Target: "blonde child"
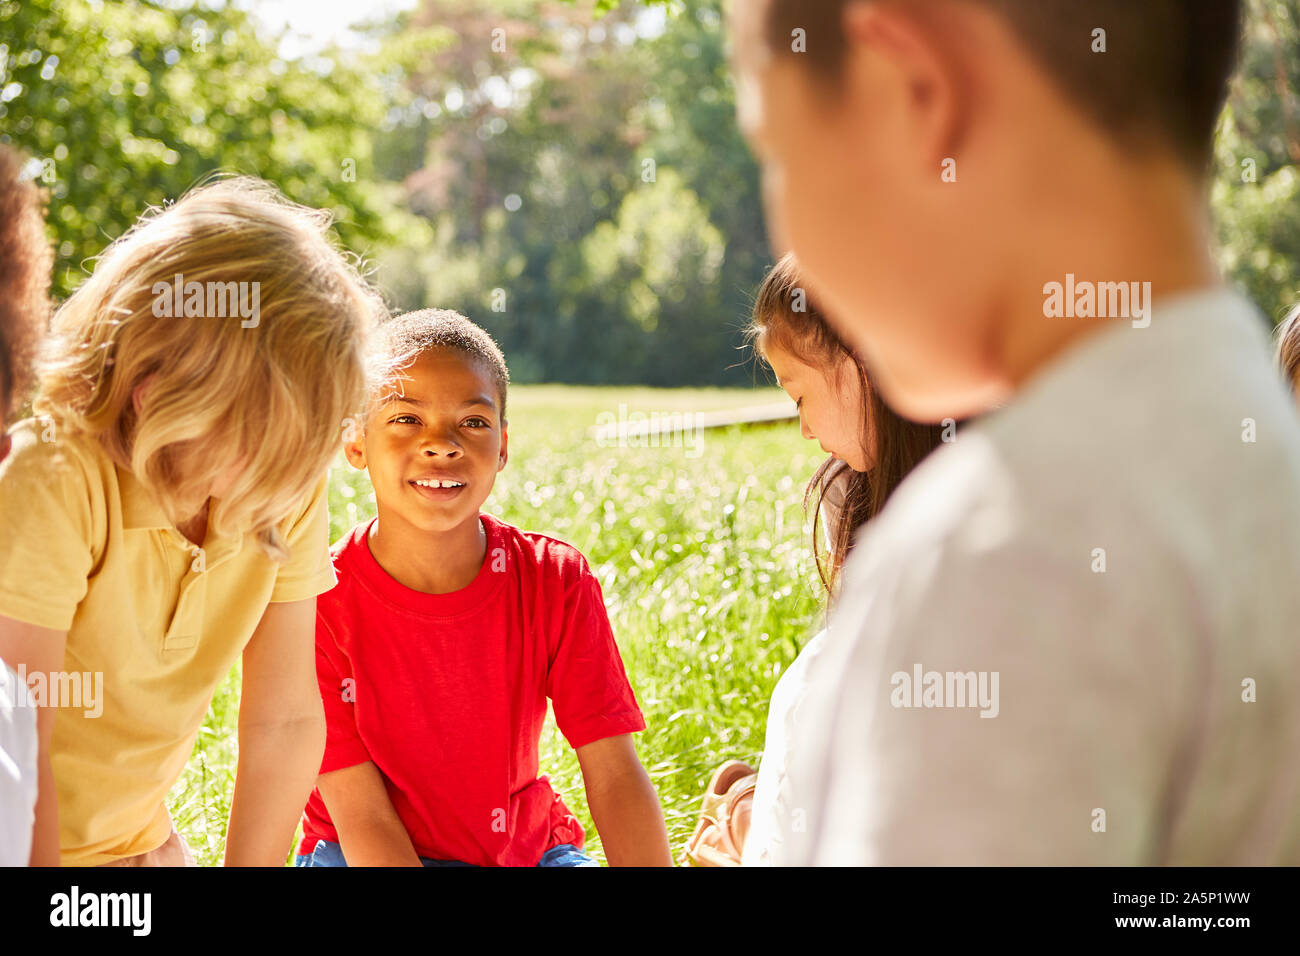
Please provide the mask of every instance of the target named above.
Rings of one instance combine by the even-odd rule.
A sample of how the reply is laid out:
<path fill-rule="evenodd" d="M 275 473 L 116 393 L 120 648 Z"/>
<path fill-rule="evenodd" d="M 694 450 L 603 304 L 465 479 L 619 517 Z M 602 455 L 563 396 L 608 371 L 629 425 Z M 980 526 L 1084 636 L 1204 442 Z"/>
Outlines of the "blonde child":
<path fill-rule="evenodd" d="M 193 191 L 166 210 L 155 210 L 107 249 L 93 274 L 57 312 L 39 370 L 35 417 L 13 426 L 13 450 L 0 471 L 0 655 L 47 694 L 39 713 L 39 784 L 32 864 L 176 865 L 194 862 L 165 809 L 165 797 L 185 765 L 216 685 L 242 655 L 238 766 L 227 835 L 225 864 L 283 865 L 301 807 L 313 785 L 324 742 L 324 722 L 313 667 L 314 598 L 335 583 L 328 556 L 325 470 L 338 445 L 340 426 L 367 394 L 364 354 L 379 302 L 326 237 L 327 216 L 289 202 L 258 180 L 229 179 Z"/>

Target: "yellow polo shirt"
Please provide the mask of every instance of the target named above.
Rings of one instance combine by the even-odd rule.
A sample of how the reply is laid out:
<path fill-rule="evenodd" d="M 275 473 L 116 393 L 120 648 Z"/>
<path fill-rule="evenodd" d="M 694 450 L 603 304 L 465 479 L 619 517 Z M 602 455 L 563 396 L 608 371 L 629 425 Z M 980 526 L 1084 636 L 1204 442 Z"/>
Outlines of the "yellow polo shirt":
<path fill-rule="evenodd" d="M 50 755 L 58 796 L 62 864 L 96 865 L 158 848 L 171 831 L 164 799 L 185 766 L 216 687 L 240 655 L 270 602 L 308 600 L 336 584 L 328 552 L 327 482 L 323 477 L 310 499 L 280 526 L 292 554 L 283 566 L 266 557 L 251 536 L 208 537 L 200 550 L 176 530 L 132 473 L 115 465 L 95 441 L 53 435 L 53 426 L 29 419 L 12 428 L 13 451 L 0 466 L 0 615 L 68 633 L 63 674 L 81 674 L 82 706 L 60 706 L 55 720 Z M 70 675 L 64 685 L 69 699 L 76 688 Z M 86 700 L 99 684 L 102 700 Z"/>

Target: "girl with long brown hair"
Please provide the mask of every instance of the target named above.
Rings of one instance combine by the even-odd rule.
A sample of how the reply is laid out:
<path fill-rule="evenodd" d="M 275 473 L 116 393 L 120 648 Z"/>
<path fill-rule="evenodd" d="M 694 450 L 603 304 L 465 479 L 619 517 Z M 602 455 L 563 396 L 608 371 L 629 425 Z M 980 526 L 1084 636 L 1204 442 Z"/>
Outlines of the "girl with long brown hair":
<path fill-rule="evenodd" d="M 863 362 L 837 335 L 804 288 L 795 258 L 787 254 L 769 271 L 758 292 L 747 337 L 757 359 L 767 365 L 798 408 L 802 435 L 818 442 L 829 455 L 807 483 L 804 508 L 815 502 L 812 545 L 820 579 L 831 602 L 838 593 L 840 574 L 860 528 L 879 513 L 904 478 L 940 443 L 955 436 L 956 423 L 949 419 L 938 425 L 919 424 L 900 417 L 882 401 Z M 706 794 L 700 823 L 686 850 L 685 858 L 699 865 L 724 865 L 765 863 L 772 846 L 798 806 L 789 793 L 786 774 L 788 729 L 798 718 L 804 696 L 804 671 L 827 637 L 824 629 L 807 643 L 779 681 L 771 699 L 762 768 L 757 774 L 742 761 L 729 761 L 716 771 Z"/>

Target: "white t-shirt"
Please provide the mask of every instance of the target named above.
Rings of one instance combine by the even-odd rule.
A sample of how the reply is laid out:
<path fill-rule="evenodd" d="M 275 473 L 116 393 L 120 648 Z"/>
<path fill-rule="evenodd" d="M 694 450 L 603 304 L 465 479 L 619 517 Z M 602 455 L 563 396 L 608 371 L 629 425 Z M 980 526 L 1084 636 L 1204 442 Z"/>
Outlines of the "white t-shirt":
<path fill-rule="evenodd" d="M 0 661 L 0 867 L 26 866 L 29 860 L 37 789 L 37 747 L 36 710 L 28 689 L 7 665 Z"/>
<path fill-rule="evenodd" d="M 824 651 L 828 630 L 822 630 L 806 643 L 779 680 L 770 699 L 763 754 L 759 768 L 751 810 L 751 819 L 743 850 L 742 864 L 746 866 L 769 866 L 784 858 L 786 832 L 806 826 L 805 811 L 799 808 L 803 802 L 792 787 L 789 771 L 793 741 L 819 737 L 825 740 L 827 728 L 810 726 L 809 719 L 815 719 L 816 709 L 807 707 L 809 689 L 808 674 L 812 661 Z"/>
<path fill-rule="evenodd" d="M 828 632 L 822 629 L 805 645 L 778 681 L 770 700 L 763 755 L 758 772 L 751 812 L 751 821 L 744 848 L 743 864 L 747 866 L 770 865 L 782 852 L 780 845 L 787 828 L 801 826 L 801 820 L 792 817 L 792 808 L 798 805 L 798 794 L 792 793 L 788 769 L 794 727 L 808 723 L 809 715 L 805 702 L 808 694 L 807 674 L 812 661 L 822 650 Z M 821 501 L 821 523 L 829 551 L 833 550 L 833 534 L 844 505 L 847 487 L 852 474 L 846 463 L 838 462 L 824 476 L 825 492 Z"/>
<path fill-rule="evenodd" d="M 1026 382 L 1012 402 L 971 425 L 917 468 L 863 533 L 851 558 L 824 648 L 808 669 L 810 717 L 794 729 L 790 773 L 806 826 L 785 834 L 777 864 L 1300 864 L 1300 421 L 1271 362 L 1264 322 L 1245 299 L 1221 289 L 1156 301 L 1146 329 L 1122 320 L 1088 337 Z"/>

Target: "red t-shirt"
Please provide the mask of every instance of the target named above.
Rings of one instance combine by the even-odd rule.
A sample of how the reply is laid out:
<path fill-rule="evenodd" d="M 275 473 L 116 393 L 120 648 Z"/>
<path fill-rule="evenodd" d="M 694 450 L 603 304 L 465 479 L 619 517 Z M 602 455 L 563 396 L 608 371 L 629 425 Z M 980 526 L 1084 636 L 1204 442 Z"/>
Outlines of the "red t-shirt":
<path fill-rule="evenodd" d="M 584 830 L 539 770 L 538 745 L 550 697 L 560 730 L 573 748 L 612 736 L 644 730 L 646 726 L 630 686 L 608 620 L 600 586 L 578 549 L 543 534 L 524 532 L 483 513 L 488 549 L 478 576 L 463 590 L 437 595 L 411 590 L 387 575 L 368 549 L 369 522 L 358 526 L 333 548 L 338 586 L 317 598 L 317 669 L 328 729 L 321 774 L 372 760 L 384 777 L 388 794 L 419 856 L 482 865 L 535 865 L 547 850 L 560 844 L 584 845 Z M 300 853 L 310 853 L 318 840 L 339 841 L 318 789 L 307 803 Z"/>

